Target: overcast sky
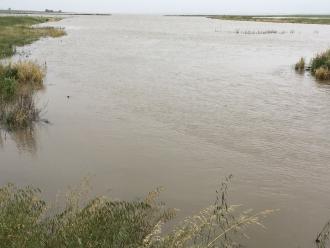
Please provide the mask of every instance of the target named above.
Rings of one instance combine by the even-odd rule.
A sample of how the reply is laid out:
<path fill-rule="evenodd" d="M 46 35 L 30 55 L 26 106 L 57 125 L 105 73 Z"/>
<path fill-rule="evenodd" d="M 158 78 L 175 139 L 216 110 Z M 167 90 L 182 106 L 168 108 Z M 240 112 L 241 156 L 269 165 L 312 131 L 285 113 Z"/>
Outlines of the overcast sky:
<path fill-rule="evenodd" d="M 283 14 L 288 13 L 330 13 L 330 0 L 0 0 L 0 9 L 6 9 L 10 8 L 14 9 L 37 10 L 52 9 L 56 10 L 86 12 L 100 12 L 123 13 L 210 13 L 215 13 L 219 14 L 226 13 L 264 14 L 281 13 Z"/>

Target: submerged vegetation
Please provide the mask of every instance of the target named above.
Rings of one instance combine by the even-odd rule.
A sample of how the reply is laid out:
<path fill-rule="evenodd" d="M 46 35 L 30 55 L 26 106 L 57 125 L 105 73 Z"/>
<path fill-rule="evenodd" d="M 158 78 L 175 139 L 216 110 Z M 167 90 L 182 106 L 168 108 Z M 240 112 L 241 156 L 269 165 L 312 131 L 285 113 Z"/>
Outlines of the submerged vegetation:
<path fill-rule="evenodd" d="M 59 37 L 65 35 L 65 31 L 63 29 L 51 27 L 35 27 L 32 25 L 53 21 L 58 21 L 58 18 L 43 17 L 21 16 L 0 16 L 0 59 L 11 56 L 16 53 L 16 47 L 25 45 L 33 42 L 43 37 Z"/>
<path fill-rule="evenodd" d="M 0 64 L 0 127 L 10 130 L 24 128 L 30 126 L 35 122 L 39 120 L 39 116 L 40 110 L 36 108 L 34 98 L 36 91 L 43 87 L 43 81 L 45 74 L 45 69 L 36 63 L 29 61 L 24 62 L 20 61 L 16 63 L 6 65 Z"/>
<path fill-rule="evenodd" d="M 278 34 L 282 35 L 290 33 L 290 34 L 294 34 L 295 32 L 294 30 L 286 31 L 280 31 L 271 29 L 269 30 L 244 30 L 236 29 L 234 33 L 238 34 L 249 35 L 265 35 L 274 34 Z"/>
<path fill-rule="evenodd" d="M 310 65 L 307 69 L 310 70 L 312 75 L 314 75 L 317 80 L 323 81 L 330 80 L 330 49 L 326 51 L 318 54 L 311 60 Z M 305 69 L 305 63 L 302 59 L 296 64 L 295 68 L 297 71 L 301 71 Z"/>
<path fill-rule="evenodd" d="M 78 190 L 73 190 L 66 199 L 65 204 L 55 210 L 40 197 L 40 190 L 29 187 L 23 188 L 18 188 L 13 185 L 6 185 L 0 189 L 0 244 L 4 244 L 8 247 L 42 248 L 63 247 L 106 247 L 173 248 L 198 247 L 202 248 L 213 247 L 240 247 L 236 241 L 237 235 L 243 234 L 244 229 L 253 224 L 262 226 L 259 221 L 273 211 L 265 211 L 254 215 L 250 210 L 235 214 L 236 207 L 228 205 L 227 192 L 228 181 L 226 181 L 218 191 L 215 203 L 203 210 L 197 215 L 189 217 L 171 231 L 164 235 L 162 228 L 165 223 L 175 217 L 176 210 L 167 208 L 164 204 L 159 203 L 158 198 L 160 190 L 153 191 L 143 200 L 129 201 L 115 201 L 104 197 L 100 197 L 90 200 L 82 199 L 83 194 Z"/>

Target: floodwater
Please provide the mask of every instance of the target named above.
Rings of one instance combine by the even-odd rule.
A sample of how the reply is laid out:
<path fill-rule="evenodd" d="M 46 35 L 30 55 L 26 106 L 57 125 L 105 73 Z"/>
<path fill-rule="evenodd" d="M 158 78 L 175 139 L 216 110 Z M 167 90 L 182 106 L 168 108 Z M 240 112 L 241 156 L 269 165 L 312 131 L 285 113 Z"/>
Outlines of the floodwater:
<path fill-rule="evenodd" d="M 40 125 L 26 132 L 7 134 L 2 133 L 0 153 L 0 184 L 11 182 L 21 185 L 31 184 L 43 189 L 46 197 L 53 200 L 58 191 L 77 184 L 85 176 L 91 176 L 94 194 L 105 194 L 122 199 L 135 199 L 162 185 L 165 189 L 162 198 L 169 206 L 181 209 L 180 216 L 191 214 L 213 202 L 215 190 L 221 179 L 230 174 L 234 175 L 230 194 L 232 203 L 257 210 L 280 209 L 265 220 L 266 230 L 254 229 L 249 232 L 251 239 L 244 242 L 251 247 L 263 248 L 294 247 L 312 247 L 315 236 L 330 217 L 330 86 L 316 81 L 310 76 L 295 73 L 292 66 L 302 55 L 308 58 L 330 46 L 330 30 L 328 26 L 312 25 L 235 22 L 215 20 L 199 17 L 133 16 L 115 15 L 110 17 L 92 16 L 67 18 L 55 24 L 66 28 L 68 36 L 57 39 L 44 39 L 20 50 L 20 57 L 28 57 L 47 64 L 46 88 L 38 97 L 38 105 L 44 108 L 43 116 L 52 123 Z M 274 34 L 253 34 L 253 32 L 275 30 Z"/>

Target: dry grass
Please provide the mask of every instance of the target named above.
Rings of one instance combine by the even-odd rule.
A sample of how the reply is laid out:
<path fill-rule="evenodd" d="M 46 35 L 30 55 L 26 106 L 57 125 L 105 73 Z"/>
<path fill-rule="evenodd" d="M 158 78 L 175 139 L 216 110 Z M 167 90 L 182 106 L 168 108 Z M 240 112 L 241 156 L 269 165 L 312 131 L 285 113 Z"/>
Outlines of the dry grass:
<path fill-rule="evenodd" d="M 17 72 L 17 79 L 19 84 L 22 85 L 30 85 L 36 88 L 37 89 L 39 89 L 43 87 L 43 80 L 45 76 L 45 68 L 44 68 L 35 62 L 31 61 L 20 61 L 12 65 L 13 69 L 18 71 Z"/>
<path fill-rule="evenodd" d="M 316 69 L 314 74 L 315 74 L 316 79 L 320 80 L 321 81 L 330 80 L 330 72 L 328 68 L 329 67 L 321 67 L 317 69 Z"/>
<path fill-rule="evenodd" d="M 0 125 L 7 130 L 12 130 L 25 128 L 31 126 L 35 121 L 36 123 L 39 119 L 40 110 L 35 106 L 35 104 L 32 92 L 31 94 L 26 94 L 17 96 L 14 101 L 8 102 L 0 102 Z"/>
<path fill-rule="evenodd" d="M 298 61 L 300 62 L 296 63 L 295 68 L 296 71 L 304 71 L 305 69 L 305 63 L 306 65 L 305 60 L 303 57 Z"/>

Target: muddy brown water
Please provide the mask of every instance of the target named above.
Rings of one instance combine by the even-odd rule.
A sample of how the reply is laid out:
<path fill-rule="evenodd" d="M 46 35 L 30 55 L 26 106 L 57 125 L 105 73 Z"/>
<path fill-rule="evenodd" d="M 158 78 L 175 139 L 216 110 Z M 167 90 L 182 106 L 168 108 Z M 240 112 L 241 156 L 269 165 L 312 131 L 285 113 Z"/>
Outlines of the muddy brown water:
<path fill-rule="evenodd" d="M 268 230 L 253 229 L 249 232 L 251 239 L 244 242 L 251 247 L 311 247 L 316 234 L 330 217 L 330 86 L 317 82 L 309 75 L 296 74 L 291 66 L 302 56 L 308 58 L 330 46 L 330 26 L 219 21 L 204 18 L 114 15 L 109 17 L 75 17 L 65 19 L 53 25 L 65 27 L 69 35 L 58 39 L 44 39 L 19 50 L 19 58 L 28 57 L 47 64 L 46 90 L 38 95 L 38 105 L 44 107 L 44 115 L 52 124 L 38 125 L 28 132 L 2 134 L 0 153 L 0 183 L 14 182 L 20 185 L 32 184 L 43 189 L 46 197 L 52 200 L 59 190 L 64 191 L 68 185 L 75 185 L 85 176 L 91 176 L 94 194 L 107 194 L 115 198 L 134 199 L 161 185 L 165 188 L 161 198 L 170 206 L 181 209 L 180 217 L 191 214 L 213 202 L 215 190 L 221 179 L 230 174 L 234 175 L 230 194 L 232 203 L 257 210 L 281 209 L 265 221 Z M 242 34 L 276 29 L 276 34 Z"/>

